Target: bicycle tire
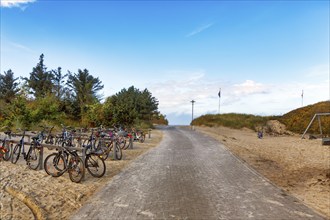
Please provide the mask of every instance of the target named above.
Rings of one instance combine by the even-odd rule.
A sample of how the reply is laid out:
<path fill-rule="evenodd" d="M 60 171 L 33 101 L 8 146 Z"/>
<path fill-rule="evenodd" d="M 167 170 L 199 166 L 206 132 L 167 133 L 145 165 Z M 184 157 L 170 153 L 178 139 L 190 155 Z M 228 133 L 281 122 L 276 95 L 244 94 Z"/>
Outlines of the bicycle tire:
<path fill-rule="evenodd" d="M 126 139 L 124 137 L 120 137 L 118 140 L 118 143 L 121 149 L 124 149 L 126 145 Z"/>
<path fill-rule="evenodd" d="M 87 154 L 85 161 L 85 165 L 87 169 L 88 172 L 94 177 L 100 178 L 101 177 L 105 174 L 106 168 L 104 160 L 100 157 L 99 156 L 99 155 L 91 153 L 93 154 Z"/>
<path fill-rule="evenodd" d="M 130 138 L 127 138 L 125 139 L 126 143 L 125 147 L 122 149 L 124 150 L 128 149 L 130 145 Z"/>
<path fill-rule="evenodd" d="M 27 164 L 30 169 L 37 170 L 40 164 L 40 159 L 39 161 L 40 155 L 40 149 L 34 146 L 34 144 L 31 144 L 30 148 L 26 157 Z"/>
<path fill-rule="evenodd" d="M 11 149 L 8 141 L 3 141 L 3 145 L 2 145 L 5 150 L 5 155 L 4 153 L 3 158 L 5 161 L 9 161 L 11 158 Z"/>
<path fill-rule="evenodd" d="M 100 154 L 101 159 L 106 160 L 108 158 L 110 150 L 111 150 L 111 144 L 113 143 L 108 143 L 110 144 L 105 144 L 105 146 L 100 148 L 102 152 L 101 156 Z"/>
<path fill-rule="evenodd" d="M 145 141 L 145 135 L 141 135 L 139 138 L 139 142 L 142 143 Z"/>
<path fill-rule="evenodd" d="M 116 152 L 115 156 L 117 160 L 121 160 L 122 158 L 122 150 L 118 144 L 116 146 Z"/>
<path fill-rule="evenodd" d="M 67 166 L 64 158 L 63 155 L 62 155 L 58 153 L 53 153 L 49 155 L 48 155 L 45 160 L 44 163 L 44 168 L 47 174 L 53 177 L 58 177 L 63 175 L 66 170 L 66 166 Z"/>
<path fill-rule="evenodd" d="M 68 170 L 69 176 L 71 181 L 77 183 L 81 182 L 82 178 L 83 179 L 85 172 L 84 164 L 82 160 L 79 156 L 71 156 L 69 162 L 68 166 Z"/>
<path fill-rule="evenodd" d="M 19 158 L 21 152 L 21 148 L 20 144 L 16 144 L 14 148 L 13 149 L 12 155 L 11 158 L 11 162 L 14 164 L 16 164 Z"/>

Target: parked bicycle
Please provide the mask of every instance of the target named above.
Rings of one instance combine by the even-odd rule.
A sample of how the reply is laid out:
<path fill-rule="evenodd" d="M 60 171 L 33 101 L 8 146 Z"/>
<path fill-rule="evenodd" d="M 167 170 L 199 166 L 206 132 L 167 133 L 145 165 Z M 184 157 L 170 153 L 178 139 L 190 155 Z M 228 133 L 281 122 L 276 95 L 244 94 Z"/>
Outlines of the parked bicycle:
<path fill-rule="evenodd" d="M 47 174 L 56 177 L 62 176 L 66 171 L 68 171 L 70 179 L 73 182 L 80 183 L 83 178 L 85 174 L 85 170 L 83 161 L 82 160 L 79 156 L 76 150 L 64 147 L 60 147 L 60 149 L 56 152 L 49 155 L 45 158 L 44 164 L 44 168 Z"/>
<path fill-rule="evenodd" d="M 102 133 L 99 140 L 98 145 L 96 148 L 102 152 L 101 157 L 105 160 L 107 159 L 111 151 L 115 151 L 115 157 L 117 160 L 121 160 L 122 158 L 122 148 L 120 147 L 121 141 L 122 139 L 116 135 L 112 133 L 111 134 L 113 135 L 106 135 L 106 133 Z M 108 137 L 107 139 L 106 141 L 106 137 Z"/>
<path fill-rule="evenodd" d="M 26 131 L 24 130 L 21 138 L 19 142 L 14 146 L 11 159 L 11 162 L 15 164 L 18 160 L 22 152 L 23 157 L 26 161 L 27 164 L 29 168 L 35 170 L 39 167 L 40 163 L 40 151 L 41 151 L 40 147 L 42 140 L 42 133 L 37 136 L 32 138 L 32 141 L 29 148 L 27 153 L 25 153 L 24 144 L 25 144 L 24 140 L 25 134 Z"/>
<path fill-rule="evenodd" d="M 9 140 L 11 137 L 11 132 L 12 131 L 8 130 L 4 132 L 5 136 L 4 139 L 0 140 L 0 144 L 1 156 L 2 154 L 1 158 L 2 158 L 6 161 L 10 160 L 11 154 L 11 149 L 10 145 Z"/>

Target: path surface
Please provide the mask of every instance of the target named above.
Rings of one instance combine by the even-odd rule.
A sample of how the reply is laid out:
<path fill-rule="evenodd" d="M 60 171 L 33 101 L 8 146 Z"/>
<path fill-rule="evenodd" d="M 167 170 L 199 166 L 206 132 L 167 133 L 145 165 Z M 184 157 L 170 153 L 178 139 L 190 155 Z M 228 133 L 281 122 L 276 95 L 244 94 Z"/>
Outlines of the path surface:
<path fill-rule="evenodd" d="M 186 128 L 168 127 L 164 129 L 164 137 L 160 145 L 137 159 L 124 171 L 116 177 L 92 199 L 75 214 L 71 219 L 180 219 L 324 219 L 297 200 L 274 186 L 235 157 L 218 142 L 204 135 Z"/>

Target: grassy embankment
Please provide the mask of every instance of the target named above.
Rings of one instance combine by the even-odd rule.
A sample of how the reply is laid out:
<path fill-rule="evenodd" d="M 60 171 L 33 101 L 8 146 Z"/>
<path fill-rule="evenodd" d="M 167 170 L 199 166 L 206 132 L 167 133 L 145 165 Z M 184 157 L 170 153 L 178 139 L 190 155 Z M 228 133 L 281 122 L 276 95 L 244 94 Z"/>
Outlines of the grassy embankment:
<path fill-rule="evenodd" d="M 313 117 L 317 113 L 330 113 L 330 101 L 325 101 L 310 105 L 296 109 L 287 113 L 282 116 L 259 116 L 247 114 L 238 114 L 234 113 L 224 114 L 219 114 L 215 115 L 209 114 L 201 116 L 193 120 L 193 125 L 198 126 L 206 126 L 210 127 L 223 126 L 238 129 L 244 128 L 245 127 L 256 131 L 262 127 L 266 127 L 267 121 L 272 120 L 277 120 L 284 124 L 288 130 L 297 133 L 303 133 L 307 127 Z M 321 116 L 320 119 L 323 134 L 329 136 L 330 134 L 330 116 Z M 308 132 L 314 134 L 320 134 L 319 124 L 317 118 L 313 123 Z"/>

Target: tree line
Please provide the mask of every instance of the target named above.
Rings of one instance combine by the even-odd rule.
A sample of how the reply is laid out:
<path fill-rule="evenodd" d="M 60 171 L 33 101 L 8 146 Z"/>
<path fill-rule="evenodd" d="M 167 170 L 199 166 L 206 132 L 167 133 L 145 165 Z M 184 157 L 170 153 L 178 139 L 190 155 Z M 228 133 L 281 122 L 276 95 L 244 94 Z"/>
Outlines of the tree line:
<path fill-rule="evenodd" d="M 38 64 L 32 70 L 29 77 L 19 78 L 14 76 L 14 72 L 10 69 L 2 74 L 0 72 L 0 126 L 21 127 L 30 128 L 39 124 L 68 124 L 81 127 L 92 127 L 101 125 L 108 126 L 118 125 L 127 126 L 140 126 L 145 127 L 152 126 L 153 123 L 164 124 L 168 124 L 167 118 L 158 111 L 158 101 L 147 88 L 141 91 L 133 86 L 123 89 L 114 95 L 105 98 L 103 103 L 101 103 L 103 97 L 100 93 L 104 87 L 100 79 L 91 75 L 87 69 L 80 69 L 76 72 L 67 71 L 67 73 L 63 73 L 61 67 L 49 71 L 44 63 L 44 55 L 41 53 Z"/>

